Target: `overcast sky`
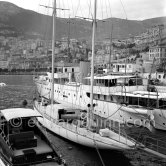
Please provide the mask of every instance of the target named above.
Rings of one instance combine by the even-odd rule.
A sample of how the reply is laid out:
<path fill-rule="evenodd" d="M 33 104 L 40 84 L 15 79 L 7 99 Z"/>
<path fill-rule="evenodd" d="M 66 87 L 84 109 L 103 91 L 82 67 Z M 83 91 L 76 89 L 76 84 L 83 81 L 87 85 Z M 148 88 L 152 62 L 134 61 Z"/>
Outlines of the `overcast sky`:
<path fill-rule="evenodd" d="M 102 19 L 110 17 L 125 18 L 132 20 L 141 20 L 155 17 L 159 17 L 166 16 L 166 0 L 98 0 L 97 15 L 97 19 Z M 77 16 L 86 17 L 91 17 L 91 15 L 93 7 L 93 0 L 57 0 L 57 7 L 64 8 L 70 8 L 70 11 L 58 11 L 58 16 L 63 17 L 73 17 Z M 5 0 L 11 2 L 23 8 L 33 10 L 41 13 L 46 14 L 51 11 L 40 6 L 40 4 L 43 5 L 47 5 L 52 6 L 52 1 L 54 0 Z"/>

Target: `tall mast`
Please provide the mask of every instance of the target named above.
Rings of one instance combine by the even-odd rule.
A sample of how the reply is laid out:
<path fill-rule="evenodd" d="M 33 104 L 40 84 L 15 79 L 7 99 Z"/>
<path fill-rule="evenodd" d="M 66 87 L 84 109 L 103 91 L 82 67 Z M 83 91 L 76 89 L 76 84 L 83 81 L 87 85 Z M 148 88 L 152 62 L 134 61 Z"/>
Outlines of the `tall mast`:
<path fill-rule="evenodd" d="M 51 96 L 51 103 L 53 106 L 54 98 L 54 62 L 55 48 L 55 34 L 56 28 L 55 30 L 56 24 L 56 0 L 54 0 L 53 9 L 53 22 L 52 37 L 52 81 Z"/>
<path fill-rule="evenodd" d="M 92 40 L 92 50 L 91 65 L 91 96 L 90 94 L 91 101 L 90 105 L 91 103 L 91 113 L 93 113 L 93 91 L 94 77 L 94 61 L 95 47 L 95 38 L 96 24 L 96 16 L 97 4 L 97 0 L 94 0 L 94 14 L 93 25 Z"/>
<path fill-rule="evenodd" d="M 108 64 L 109 62 L 108 67 L 109 71 L 111 68 L 111 61 L 112 47 L 112 39 L 113 27 L 113 23 L 112 21 L 111 28 L 110 41 L 110 48 L 109 52 L 110 50 L 109 57 L 109 61 Z"/>
<path fill-rule="evenodd" d="M 71 21 L 70 23 L 70 18 L 69 16 L 69 21 L 67 22 L 68 24 L 68 33 L 67 46 L 68 44 L 67 53 L 68 57 L 69 57 L 70 51 L 70 25 Z"/>

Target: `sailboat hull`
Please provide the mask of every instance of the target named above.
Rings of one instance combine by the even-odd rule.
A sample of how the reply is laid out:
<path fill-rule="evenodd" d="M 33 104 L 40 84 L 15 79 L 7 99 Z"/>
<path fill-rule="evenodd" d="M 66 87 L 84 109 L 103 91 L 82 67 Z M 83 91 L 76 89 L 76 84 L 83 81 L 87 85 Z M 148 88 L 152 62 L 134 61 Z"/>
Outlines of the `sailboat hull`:
<path fill-rule="evenodd" d="M 43 116 L 43 118 L 38 118 L 38 121 L 45 127 L 49 130 L 58 135 L 73 142 L 77 143 L 81 145 L 93 148 L 105 149 L 122 150 L 129 149 L 133 149 L 135 145 L 134 141 L 128 139 L 116 133 L 110 131 L 110 137 L 103 137 L 100 135 L 91 131 L 86 129 L 87 128 L 82 128 L 72 124 L 68 124 L 64 122 L 58 122 L 54 119 L 49 116 L 47 110 L 47 117 L 46 115 L 41 107 L 43 107 L 41 105 L 37 104 L 36 106 L 36 103 L 34 109 L 40 112 Z M 50 111 L 50 115 L 52 114 L 52 117 L 53 115 Z"/>

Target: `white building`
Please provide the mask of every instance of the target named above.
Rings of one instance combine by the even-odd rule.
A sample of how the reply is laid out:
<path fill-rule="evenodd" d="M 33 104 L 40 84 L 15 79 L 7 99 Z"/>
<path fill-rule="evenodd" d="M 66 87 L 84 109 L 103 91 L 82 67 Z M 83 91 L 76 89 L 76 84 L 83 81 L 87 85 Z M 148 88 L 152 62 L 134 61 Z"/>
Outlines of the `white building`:
<path fill-rule="evenodd" d="M 137 65 L 136 64 L 128 63 L 115 63 L 117 64 L 113 64 L 113 72 L 117 72 L 128 73 L 132 73 L 137 71 Z"/>
<path fill-rule="evenodd" d="M 166 56 L 166 47 L 157 46 L 155 47 L 150 47 L 149 50 L 149 60 L 153 60 L 155 57 L 155 61 L 159 63 L 161 63 L 164 58 L 165 60 Z"/>

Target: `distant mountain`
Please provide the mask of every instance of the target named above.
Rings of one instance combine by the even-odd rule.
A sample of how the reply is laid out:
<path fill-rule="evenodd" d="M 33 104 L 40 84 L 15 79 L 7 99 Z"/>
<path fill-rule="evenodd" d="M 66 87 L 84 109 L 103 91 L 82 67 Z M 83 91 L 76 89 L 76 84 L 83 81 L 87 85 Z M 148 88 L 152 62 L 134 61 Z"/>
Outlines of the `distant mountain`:
<path fill-rule="evenodd" d="M 51 37 L 52 29 L 51 31 L 52 24 L 52 20 L 51 16 L 45 16 L 47 15 L 40 14 L 30 10 L 26 10 L 15 5 L 11 3 L 3 1 L 0 1 L 0 35 L 10 36 L 17 36 L 22 34 L 28 37 L 42 37 L 46 39 Z M 109 38 L 111 33 L 112 25 L 113 23 L 113 29 L 112 33 L 114 38 L 119 38 L 119 39 L 127 37 L 130 35 L 137 35 L 141 33 L 146 31 L 146 29 L 154 25 L 166 23 L 166 17 L 161 17 L 159 18 L 154 18 L 141 21 L 133 20 L 128 20 L 116 18 L 112 18 L 106 19 L 102 21 L 98 21 L 97 26 L 97 38 L 102 39 Z M 70 30 L 70 36 L 73 38 L 80 38 L 90 40 L 91 36 L 92 23 L 88 21 L 79 19 L 75 18 L 71 19 Z M 65 18 L 57 18 L 57 27 L 56 29 L 57 39 L 68 36 L 69 28 L 68 22 L 69 20 Z"/>

